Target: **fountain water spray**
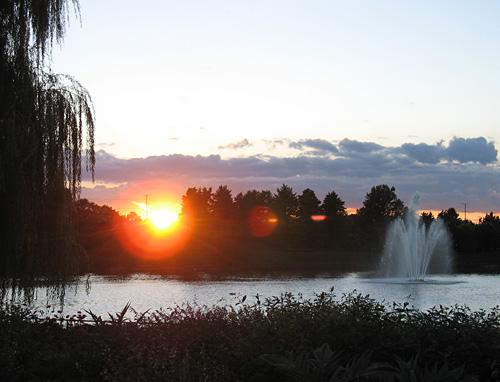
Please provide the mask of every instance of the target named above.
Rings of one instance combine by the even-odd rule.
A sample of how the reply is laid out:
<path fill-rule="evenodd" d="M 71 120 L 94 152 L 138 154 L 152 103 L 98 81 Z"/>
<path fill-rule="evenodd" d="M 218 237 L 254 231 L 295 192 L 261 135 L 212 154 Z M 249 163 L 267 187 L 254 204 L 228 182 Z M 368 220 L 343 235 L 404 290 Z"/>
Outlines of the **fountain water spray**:
<path fill-rule="evenodd" d="M 452 267 L 451 240 L 444 222 L 440 219 L 434 220 L 428 228 L 418 217 L 420 205 L 420 196 L 418 192 L 412 198 L 410 209 L 403 219 L 399 218 L 392 223 L 388 231 L 382 259 L 382 268 L 388 277 L 407 278 L 413 281 L 422 281 L 430 273 L 449 273 Z"/>

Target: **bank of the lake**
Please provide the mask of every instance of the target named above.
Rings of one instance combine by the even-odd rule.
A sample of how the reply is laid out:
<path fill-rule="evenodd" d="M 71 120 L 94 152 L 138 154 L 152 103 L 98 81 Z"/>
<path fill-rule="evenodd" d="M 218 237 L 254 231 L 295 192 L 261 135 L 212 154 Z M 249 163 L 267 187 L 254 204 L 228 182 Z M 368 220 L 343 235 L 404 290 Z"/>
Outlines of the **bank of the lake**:
<path fill-rule="evenodd" d="M 352 251 L 273 248 L 265 245 L 251 245 L 241 252 L 233 253 L 222 253 L 212 248 L 193 248 L 189 251 L 155 260 L 148 259 L 134 258 L 132 262 L 120 265 L 112 265 L 95 270 L 90 273 L 106 275 L 145 273 L 163 275 L 177 276 L 187 279 L 203 278 L 207 274 L 216 278 L 221 277 L 248 275 L 291 274 L 311 277 L 325 275 L 337 276 L 355 272 L 379 274 L 382 251 Z M 500 273 L 500 251 L 487 251 L 485 252 L 456 252 L 452 254 L 453 262 L 453 273 L 465 274 L 470 273 Z"/>
<path fill-rule="evenodd" d="M 289 294 L 255 300 L 250 304 L 236 304 L 232 306 L 199 307 L 186 305 L 171 309 L 151 310 L 130 320 L 126 318 L 126 310 L 104 317 L 108 323 L 95 316 L 79 316 L 61 320 L 45 318 L 46 312 L 35 312 L 12 306 L 0 311 L 0 379 L 12 381 L 36 380 L 41 381 L 154 381 L 159 380 L 186 381 L 286 381 L 291 379 L 317 381 L 337 375 L 342 382 L 358 376 L 360 380 L 385 381 L 405 381 L 412 374 L 418 376 L 417 381 L 445 380 L 482 381 L 498 381 L 500 370 L 500 314 L 499 310 L 474 312 L 464 307 L 439 307 L 426 311 L 414 310 L 406 304 L 387 305 L 363 295 L 352 293 L 339 297 L 325 291 L 311 299 Z"/>

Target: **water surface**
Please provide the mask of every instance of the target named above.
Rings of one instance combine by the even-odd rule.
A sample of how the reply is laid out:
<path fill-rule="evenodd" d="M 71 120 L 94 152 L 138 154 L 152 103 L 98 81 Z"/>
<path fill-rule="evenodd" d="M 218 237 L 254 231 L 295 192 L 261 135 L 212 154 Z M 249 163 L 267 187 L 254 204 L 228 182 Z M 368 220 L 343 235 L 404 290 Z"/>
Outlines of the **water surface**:
<path fill-rule="evenodd" d="M 410 305 L 423 311 L 436 306 L 466 305 L 474 310 L 484 309 L 488 310 L 500 304 L 500 276 L 496 275 L 459 274 L 455 275 L 431 276 L 424 282 L 409 282 L 403 279 L 373 279 L 357 273 L 353 273 L 343 277 L 327 277 L 305 278 L 294 277 L 272 278 L 243 277 L 216 281 L 211 280 L 185 281 L 173 278 L 139 274 L 124 277 L 110 276 L 91 276 L 91 291 L 87 294 L 84 287 L 79 287 L 76 293 L 68 291 L 63 314 L 71 314 L 88 309 L 99 315 L 106 316 L 108 312 L 113 313 L 119 312 L 129 301 L 134 309 L 139 312 L 171 307 L 185 303 L 204 305 L 234 305 L 247 295 L 246 303 L 254 303 L 258 294 L 261 300 L 267 297 L 278 296 L 283 293 L 302 294 L 304 298 L 313 298 L 315 294 L 328 291 L 333 287 L 336 295 L 340 298 L 342 294 L 354 291 L 369 295 L 376 300 L 390 304 L 394 302 L 402 303 L 408 301 Z M 47 304 L 44 293 L 40 291 L 35 305 L 42 308 Z"/>

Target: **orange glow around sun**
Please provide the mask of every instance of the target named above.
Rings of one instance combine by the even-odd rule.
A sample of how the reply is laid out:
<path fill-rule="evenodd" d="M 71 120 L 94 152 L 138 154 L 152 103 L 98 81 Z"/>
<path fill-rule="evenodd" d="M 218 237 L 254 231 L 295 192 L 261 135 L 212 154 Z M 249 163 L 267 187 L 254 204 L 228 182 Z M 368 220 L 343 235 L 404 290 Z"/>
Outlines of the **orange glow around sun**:
<path fill-rule="evenodd" d="M 140 221 L 130 222 L 122 227 L 118 234 L 119 239 L 127 251 L 141 258 L 151 260 L 161 260 L 178 254 L 186 245 L 190 237 L 190 232 L 187 226 L 178 221 L 171 223 L 168 228 L 162 229 L 158 229 L 151 220 L 146 221 Z"/>
<path fill-rule="evenodd" d="M 131 205 L 135 205 L 136 211 L 142 220 L 126 222 L 116 231 L 118 238 L 127 251 L 142 259 L 157 260 L 164 259 L 179 253 L 186 245 L 190 236 L 189 227 L 178 219 L 181 208 L 178 202 L 179 197 L 174 185 L 160 181 L 147 181 L 130 188 L 121 196 L 123 201 L 127 200 Z"/>

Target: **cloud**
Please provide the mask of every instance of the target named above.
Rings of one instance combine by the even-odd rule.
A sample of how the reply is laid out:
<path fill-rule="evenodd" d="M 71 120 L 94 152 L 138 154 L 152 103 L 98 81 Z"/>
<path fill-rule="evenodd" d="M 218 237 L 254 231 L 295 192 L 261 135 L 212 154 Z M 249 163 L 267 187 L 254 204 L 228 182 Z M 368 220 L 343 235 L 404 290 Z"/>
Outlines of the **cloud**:
<path fill-rule="evenodd" d="M 401 151 L 409 157 L 421 163 L 432 164 L 436 164 L 446 157 L 446 150 L 441 143 L 434 145 L 430 145 L 423 143 L 418 144 L 406 143 L 401 146 Z"/>
<path fill-rule="evenodd" d="M 424 143 L 416 144 L 406 143 L 401 146 L 401 152 L 405 154 L 409 157 L 421 163 L 436 164 L 442 161 L 455 161 L 459 163 L 479 163 L 484 165 L 497 162 L 497 152 L 493 142 L 487 142 L 485 138 L 481 137 L 475 138 L 459 138 L 455 137 L 449 143 L 447 148 L 440 142 L 434 145 L 429 145 Z"/>
<path fill-rule="evenodd" d="M 360 142 L 355 140 L 351 140 L 347 138 L 345 138 L 339 142 L 339 148 L 341 153 L 352 155 L 353 153 L 358 154 L 365 154 L 370 153 L 381 150 L 384 147 L 375 143 L 369 142 Z"/>
<path fill-rule="evenodd" d="M 274 149 L 279 146 L 281 146 L 285 144 L 285 140 L 283 139 L 275 139 L 271 140 L 264 139 L 260 140 L 269 148 Z"/>
<path fill-rule="evenodd" d="M 101 150 L 96 153 L 96 181 L 106 184 L 133 184 L 153 179 L 159 179 L 178 185 L 178 189 L 185 190 L 189 187 L 215 187 L 226 184 L 234 194 L 252 189 L 268 189 L 274 192 L 283 183 L 291 185 L 297 193 L 309 187 L 321 198 L 334 189 L 349 207 L 360 207 L 366 194 L 372 186 L 380 184 L 395 186 L 398 196 L 408 204 L 415 191 L 419 191 L 423 198 L 423 208 L 438 210 L 453 207 L 460 211 L 463 203 L 469 203 L 470 211 L 500 213 L 500 166 L 496 160 L 497 152 L 492 143 L 483 138 L 464 139 L 455 137 L 447 146 L 441 142 L 434 145 L 422 144 L 404 144 L 399 147 L 385 147 L 374 143 L 345 140 L 341 141 L 339 153 L 326 156 L 301 155 L 293 157 L 259 156 L 224 158 L 218 155 L 203 156 L 173 155 L 152 156 L 145 158 L 122 159 Z M 301 141 L 304 147 L 311 147 L 309 143 L 315 144 L 328 141 L 312 140 Z M 99 186 L 99 197 L 104 198 L 106 187 Z M 81 196 L 92 198 L 89 190 L 85 188 Z M 118 188 L 114 187 L 110 199 L 117 193 Z M 468 149 L 473 151 L 467 154 L 460 151 Z M 128 186 L 122 185 L 120 191 Z M 87 173 L 85 180 L 90 179 Z"/>
<path fill-rule="evenodd" d="M 493 142 L 487 142 L 485 138 L 481 137 L 468 139 L 455 137 L 450 142 L 447 150 L 447 154 L 450 159 L 458 161 L 460 163 L 465 163 L 472 162 L 484 164 L 493 163 L 497 161 L 497 151 L 494 146 Z"/>
<path fill-rule="evenodd" d="M 218 149 L 241 149 L 243 148 L 252 146 L 252 145 L 246 138 L 240 141 L 231 143 L 225 146 L 218 146 Z"/>
<path fill-rule="evenodd" d="M 309 154 L 324 155 L 330 153 L 338 153 L 337 147 L 331 143 L 323 139 L 305 139 L 295 142 L 291 142 L 289 145 L 290 148 L 302 150 L 305 148 L 311 148 L 314 150 Z"/>

